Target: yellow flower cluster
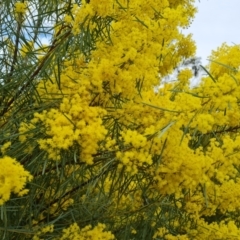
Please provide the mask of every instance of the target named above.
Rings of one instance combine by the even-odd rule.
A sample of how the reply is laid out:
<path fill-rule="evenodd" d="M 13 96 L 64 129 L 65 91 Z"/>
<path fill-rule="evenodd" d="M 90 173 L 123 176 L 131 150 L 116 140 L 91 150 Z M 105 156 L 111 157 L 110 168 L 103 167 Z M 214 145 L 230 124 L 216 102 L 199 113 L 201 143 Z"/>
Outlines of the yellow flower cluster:
<path fill-rule="evenodd" d="M 217 50 L 213 52 L 211 59 L 212 61 L 209 67 L 209 71 L 211 72 L 211 76 L 204 78 L 200 86 L 197 90 L 198 93 L 207 98 L 203 99 L 202 103 L 204 106 L 205 110 L 211 110 L 217 119 L 217 123 L 220 125 L 228 124 L 231 120 L 228 115 L 228 111 L 234 111 L 237 115 L 238 103 L 238 97 L 240 93 L 239 80 L 240 76 L 239 67 L 240 45 L 235 45 L 231 47 L 224 44 Z"/>
<path fill-rule="evenodd" d="M 217 79 L 222 76 L 226 73 L 234 73 L 238 80 L 239 75 L 240 76 L 239 70 L 240 62 L 239 58 L 240 52 L 240 45 L 234 44 L 236 45 L 230 46 L 225 43 L 223 43 L 217 50 L 213 51 L 210 57 L 211 62 L 210 63 L 210 69 L 209 69 L 212 75 Z"/>
<path fill-rule="evenodd" d="M 172 194 L 174 193 L 178 196 L 182 196 L 183 190 L 186 189 L 195 190 L 199 183 L 205 183 L 208 179 L 206 173 L 211 165 L 211 160 L 205 156 L 203 152 L 199 152 L 196 155 L 188 146 L 188 141 L 187 137 L 181 141 L 181 131 L 176 129 L 175 126 L 171 128 L 175 130 L 167 132 L 167 138 L 172 140 L 166 142 L 164 151 L 163 151 L 161 159 L 161 163 L 156 170 L 153 169 L 154 178 L 156 182 L 156 188 L 163 194 Z M 176 132 L 177 134 L 180 137 L 176 137 Z"/>
<path fill-rule="evenodd" d="M 238 240 L 240 231 L 236 225 L 233 221 L 221 221 L 219 224 L 215 222 L 210 224 L 208 224 L 202 219 L 198 222 L 198 226 L 197 230 L 189 229 L 187 234 L 180 235 L 173 235 L 164 227 L 158 228 L 153 237 L 153 239 L 158 239 L 159 236 L 163 239 L 170 240 L 177 240 L 204 239 L 211 239 L 216 240 L 221 239 Z"/>
<path fill-rule="evenodd" d="M 179 83 L 183 86 L 188 85 L 189 87 L 190 81 L 189 81 L 193 75 L 191 70 L 189 69 L 184 69 L 186 70 L 182 70 L 178 75 L 178 77 Z"/>
<path fill-rule="evenodd" d="M 148 165 L 152 164 L 151 153 L 150 155 L 147 151 L 148 147 L 146 149 L 147 143 L 147 138 L 140 134 L 136 131 L 127 130 L 127 131 L 122 133 L 122 138 L 126 147 L 128 146 L 130 148 L 129 150 L 119 151 L 116 154 L 117 159 L 125 166 L 126 166 L 126 171 L 129 172 L 134 175 L 138 172 L 137 168 L 143 166 L 144 164 L 148 164 Z"/>
<path fill-rule="evenodd" d="M 124 94 L 129 97 L 139 91 L 135 87 L 136 83 L 136 79 L 140 79 L 138 85 L 146 88 L 158 84 L 159 62 L 159 55 L 169 57 L 168 41 L 173 37 L 179 40 L 179 45 L 181 45 L 181 54 L 186 56 L 190 55 L 194 52 L 194 48 L 188 53 L 184 52 L 180 42 L 184 41 L 184 37 L 177 32 L 177 24 L 188 25 L 190 20 L 186 18 L 188 13 L 191 17 L 195 10 L 192 8 L 183 8 L 179 6 L 177 9 L 169 8 L 169 3 L 166 1 L 159 3 L 152 1 L 147 3 L 143 1 L 140 4 L 139 1 L 133 1 L 127 7 L 125 2 L 108 1 L 108 3 L 102 5 L 91 0 L 90 3 L 83 3 L 81 7 L 75 6 L 73 12 L 74 19 L 72 24 L 78 26 L 88 16 L 90 19 L 93 14 L 100 16 L 113 16 L 117 11 L 117 17 L 122 21 L 116 21 L 112 22 L 111 40 L 113 45 L 101 41 L 97 42 L 97 50 L 92 52 L 92 57 L 85 72 L 82 77 L 87 77 L 86 82 L 90 77 L 92 86 L 93 84 L 99 92 L 102 87 L 102 83 L 107 80 L 112 92 L 116 94 Z M 185 40 L 185 45 L 190 46 L 185 50 L 189 50 L 193 44 L 188 36 Z M 162 66 L 162 70 L 166 72 L 171 70 L 172 66 Z M 170 62 L 166 60 L 162 64 L 167 64 Z M 163 30 L 164 27 L 164 39 L 161 33 Z M 157 11 L 162 12 L 158 17 Z M 135 16 L 142 15 L 140 19 Z M 127 11 L 122 10 L 125 6 Z M 104 11 L 105 15 L 99 13 Z M 166 24 L 172 28 L 165 27 Z M 87 11 L 84 15 L 82 11 Z M 178 56 L 175 61 L 179 61 Z M 144 9 L 144 15 L 141 14 Z M 159 48 L 159 52 L 155 51 Z M 103 97 L 107 100 L 109 98 Z M 154 39 L 160 39 L 157 41 Z"/>
<path fill-rule="evenodd" d="M 24 2 L 16 2 L 15 5 L 15 13 L 18 13 L 25 14 L 25 13 L 27 9 L 27 2 L 26 1 Z"/>
<path fill-rule="evenodd" d="M 159 84 L 159 73 L 163 76 L 173 69 L 172 61 L 179 62 L 182 56 L 188 57 L 194 53 L 195 47 L 190 37 L 184 37 L 178 30 L 177 25 L 182 25 L 187 26 L 190 20 L 185 16 L 191 15 L 195 12 L 194 8 L 169 8 L 169 3 L 166 1 L 157 2 L 153 1 L 131 1 L 127 5 L 125 1 L 109 1 L 105 4 L 100 4 L 99 1 L 90 1 L 90 3 L 86 3 L 81 6 L 75 6 L 73 11 L 74 19 L 72 20 L 73 30 L 76 34 L 80 32 L 79 24 L 85 23 L 85 25 L 90 24 L 83 19 L 90 18 L 95 14 L 100 17 L 107 16 L 117 19 L 111 22 L 111 30 L 103 29 L 104 33 L 102 37 L 105 41 L 96 41 L 96 50 L 92 52 L 86 76 L 91 79 L 92 83 L 99 87 L 105 81 L 113 94 L 118 94 L 131 99 L 141 88 L 148 89 L 155 85 Z M 176 40 L 176 44 L 171 43 L 173 38 Z M 109 35 L 111 39 L 104 37 Z M 175 50 L 174 57 L 172 55 Z M 179 46 L 179 49 L 175 49 Z"/>
<path fill-rule="evenodd" d="M 106 132 L 105 128 L 102 125 L 102 121 L 100 117 L 104 112 L 103 110 L 97 107 L 92 107 L 85 105 L 81 104 L 81 101 L 78 95 L 75 95 L 69 103 L 69 99 L 64 99 L 62 104 L 60 108 L 65 111 L 68 107 L 68 111 L 60 112 L 59 110 L 53 109 L 47 112 L 45 111 L 40 114 L 35 114 L 34 123 L 41 121 L 45 126 L 47 130 L 46 133 L 48 138 L 38 140 L 40 148 L 48 152 L 50 159 L 56 160 L 60 160 L 60 150 L 66 150 L 73 146 L 75 142 L 80 146 L 81 156 L 81 160 L 89 164 L 93 164 L 93 159 L 92 155 L 96 153 L 98 148 L 98 142 L 104 139 Z M 80 105 L 74 105 L 74 103 L 78 104 Z"/>
<path fill-rule="evenodd" d="M 109 231 L 105 231 L 106 226 L 103 224 L 99 223 L 97 226 L 93 227 L 90 225 L 87 226 L 81 229 L 76 223 L 74 223 L 68 228 L 63 230 L 63 233 L 59 240 L 70 240 L 68 239 L 77 240 L 83 240 L 87 239 L 92 240 L 98 239 L 99 240 L 111 240 L 115 239 L 114 235 L 110 232 Z"/>
<path fill-rule="evenodd" d="M 126 166 L 126 171 L 134 175 L 135 174 L 138 172 L 138 167 L 140 167 L 144 165 L 145 164 L 151 164 L 152 162 L 151 155 L 147 153 L 147 152 L 143 150 L 138 150 L 134 149 L 132 150 L 127 151 L 123 152 L 117 152 L 116 156 L 119 161 L 125 166 Z"/>
<path fill-rule="evenodd" d="M 156 231 L 153 237 L 153 239 L 160 239 L 157 237 L 160 237 L 166 240 L 190 240 L 190 238 L 186 235 L 177 235 L 177 236 L 170 234 L 168 230 L 164 227 L 160 228 L 158 228 L 157 233 Z"/>
<path fill-rule="evenodd" d="M 208 224 L 202 220 L 198 223 L 198 226 L 197 233 L 192 235 L 192 237 L 195 237 L 195 239 L 211 239 L 216 240 L 221 239 L 238 240 L 240 235 L 240 231 L 239 229 L 234 222 L 235 221 L 222 221 L 218 224 L 214 222 L 215 223 Z"/>
<path fill-rule="evenodd" d="M 121 96 L 121 98 L 134 99 L 139 98 L 139 91 L 148 90 L 159 83 L 159 74 L 163 75 L 172 70 L 173 67 L 168 57 L 172 59 L 171 52 L 179 45 L 178 52 L 174 54 L 175 62 L 179 62 L 183 56 L 187 57 L 195 52 L 195 47 L 190 37 L 185 37 L 178 31 L 178 26 L 188 26 L 191 17 L 186 19 L 187 14 L 192 16 L 196 9 L 184 7 L 170 8 L 167 1 L 159 2 L 151 1 L 147 3 L 143 1 L 133 1 L 127 5 L 125 1 L 103 1 L 103 5 L 97 1 L 90 1 L 90 3 L 83 2 L 80 6 L 74 5 L 73 9 L 72 30 L 76 35 L 79 30 L 79 24 L 87 24 L 86 18 L 90 19 L 96 15 L 103 18 L 107 16 L 117 19 L 111 22 L 111 30 L 104 32 L 106 36 L 110 34 L 111 44 L 109 44 L 110 39 L 104 37 L 105 41 L 96 41 L 96 50 L 92 51 L 90 61 L 85 59 L 79 52 L 79 59 L 65 61 L 63 70 L 61 74 L 61 87 L 56 78 L 55 82 L 41 80 L 38 86 L 39 95 L 45 101 L 60 100 L 59 109 L 55 108 L 34 115 L 34 119 L 28 125 L 43 124 L 46 130 L 44 138 L 38 141 L 40 148 L 47 151 L 51 159 L 59 160 L 61 150 L 67 150 L 76 143 L 80 146 L 81 159 L 89 164 L 93 162 L 92 155 L 97 152 L 99 143 L 104 139 L 107 132 L 102 124 L 102 117 L 107 113 L 105 109 L 112 108 L 114 104 L 113 97 Z M 136 156 L 136 150 L 125 152 L 119 158 L 124 159 L 125 164 L 134 162 L 151 164 L 151 158 L 146 149 Z M 126 113 L 135 102 L 127 103 L 122 114 L 123 118 L 121 123 L 135 119 L 142 124 L 137 115 L 142 114 L 142 103 L 138 106 L 140 111 L 133 114 L 129 111 L 128 117 Z M 155 116 L 144 117 L 144 125 L 148 125 L 150 120 L 153 124 L 159 115 L 157 112 Z M 20 131 L 22 138 L 26 138 L 23 127 Z M 137 134 L 139 138 L 144 138 L 141 134 Z M 94 106 L 101 102 L 101 107 Z M 173 37 L 176 41 L 173 45 L 172 41 Z M 111 113 L 114 118 L 116 113 Z M 129 144 L 126 138 L 125 143 Z M 147 99 L 150 94 L 146 94 Z M 167 122 L 168 118 L 163 121 Z"/>
<path fill-rule="evenodd" d="M 72 68 L 71 63 L 66 62 L 66 69 L 62 77 L 61 90 L 59 89 L 57 83 L 53 84 L 48 81 L 45 83 L 41 82 L 38 87 L 39 93 L 45 101 L 54 101 L 62 97 L 62 99 L 58 109 L 53 108 L 46 111 L 46 110 L 41 113 L 35 113 L 33 119 L 28 123 L 22 123 L 20 129 L 20 141 L 24 142 L 30 135 L 26 133 L 38 124 L 44 125 L 46 131 L 46 135 L 43 139 L 39 139 L 38 143 L 41 149 L 47 151 L 50 159 L 56 160 L 60 160 L 60 150 L 67 150 L 76 144 L 80 147 L 81 157 L 80 155 L 81 160 L 89 164 L 93 163 L 92 155 L 96 153 L 98 148 L 98 143 L 104 139 L 106 134 L 106 130 L 102 124 L 102 117 L 107 111 L 97 106 L 91 106 L 91 97 L 88 88 L 91 88 L 89 80 L 78 82 L 72 81 L 79 78 L 79 74 Z M 83 64 L 81 60 L 79 60 L 79 65 Z"/>
<path fill-rule="evenodd" d="M 191 124 L 191 127 L 196 129 L 200 131 L 204 134 L 212 130 L 214 123 L 215 125 L 214 117 L 212 115 L 204 113 L 200 114 L 199 114 L 195 117 L 194 118 Z"/>
<path fill-rule="evenodd" d="M 6 156 L 0 158 L 0 205 L 4 205 L 3 204 L 10 199 L 11 192 L 12 193 L 19 195 L 17 196 L 22 196 L 28 193 L 28 190 L 24 188 L 27 182 L 32 180 L 33 177 L 31 176 L 29 172 L 24 169 L 23 166 L 14 159 L 10 157 Z"/>
<path fill-rule="evenodd" d="M 9 141 L 5 143 L 0 147 L 0 153 L 1 151 L 2 155 L 5 155 L 6 152 L 11 145 L 11 142 Z"/>

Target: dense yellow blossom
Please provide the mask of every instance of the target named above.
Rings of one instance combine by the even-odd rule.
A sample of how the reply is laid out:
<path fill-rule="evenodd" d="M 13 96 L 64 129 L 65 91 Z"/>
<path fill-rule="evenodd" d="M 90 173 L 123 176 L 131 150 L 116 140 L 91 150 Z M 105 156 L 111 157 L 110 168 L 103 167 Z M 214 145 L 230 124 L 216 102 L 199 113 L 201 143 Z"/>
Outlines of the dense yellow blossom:
<path fill-rule="evenodd" d="M 158 237 L 160 237 L 167 240 L 189 240 L 190 238 L 186 235 L 177 235 L 177 236 L 170 234 L 168 230 L 164 227 L 160 228 L 158 228 L 153 237 L 153 239 L 158 239 Z"/>
<path fill-rule="evenodd" d="M 5 156 L 5 153 L 11 145 L 11 142 L 9 141 L 5 143 L 1 146 L 0 150 L 3 156 L 4 154 Z"/>
<path fill-rule="evenodd" d="M 114 235 L 109 231 L 105 231 L 106 226 L 104 224 L 100 224 L 100 222 L 97 226 L 93 227 L 90 225 L 83 227 L 85 228 L 81 228 L 75 223 L 68 228 L 63 230 L 63 233 L 59 240 L 66 240 L 70 239 L 75 240 L 82 240 L 86 239 L 93 240 L 97 239 L 100 240 L 111 240 L 115 239 Z"/>
<path fill-rule="evenodd" d="M 7 201 L 10 199 L 11 192 L 12 193 L 16 194 L 20 197 L 28 193 L 28 189 L 24 188 L 27 182 L 32 180 L 33 177 L 32 177 L 30 173 L 23 168 L 23 166 L 14 159 L 10 157 L 6 156 L 5 156 L 1 158 L 0 159 L 0 205 L 2 205 Z"/>
<path fill-rule="evenodd" d="M 210 70 L 212 75 L 217 79 L 222 76 L 226 73 L 231 74 L 231 73 L 239 77 L 239 68 L 240 62 L 239 58 L 240 52 L 240 46 L 236 44 L 232 46 L 226 45 L 228 44 L 224 43 L 216 50 L 212 51 L 212 53 L 210 57 Z"/>
<path fill-rule="evenodd" d="M 27 2 L 16 2 L 15 5 L 15 12 L 18 13 L 25 14 L 25 13 L 27 9 Z"/>
<path fill-rule="evenodd" d="M 199 227 L 198 227 L 196 235 L 194 235 L 195 239 L 211 239 L 215 240 L 220 239 L 226 239 L 235 240 L 239 239 L 240 230 L 239 229 L 234 222 L 235 221 L 222 221 L 218 224 L 214 222 L 215 223 L 207 224 L 202 219 L 199 223 Z"/>
<path fill-rule="evenodd" d="M 178 75 L 178 78 L 179 82 L 182 86 L 189 85 L 190 83 L 189 79 L 190 80 L 192 76 L 193 75 L 191 70 L 189 69 L 184 69 L 186 70 L 182 70 Z"/>

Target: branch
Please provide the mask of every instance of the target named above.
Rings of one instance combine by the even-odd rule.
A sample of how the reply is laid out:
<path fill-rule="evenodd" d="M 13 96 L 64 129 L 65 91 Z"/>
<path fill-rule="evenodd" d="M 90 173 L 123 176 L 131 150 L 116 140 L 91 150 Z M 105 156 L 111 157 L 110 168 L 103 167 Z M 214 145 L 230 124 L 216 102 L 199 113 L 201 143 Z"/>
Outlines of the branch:
<path fill-rule="evenodd" d="M 29 78 L 29 79 L 16 93 L 8 102 L 1 112 L 0 116 L 3 116 L 8 110 L 15 100 L 19 98 L 19 97 L 24 91 L 31 83 L 34 79 L 39 73 L 47 60 L 53 53 L 56 48 L 71 34 L 71 29 L 65 33 L 63 37 L 59 40 L 57 37 L 59 36 L 61 32 L 66 26 L 63 26 L 59 31 L 56 36 L 56 38 L 53 42 L 49 50 L 42 60 L 37 68 L 32 74 Z"/>

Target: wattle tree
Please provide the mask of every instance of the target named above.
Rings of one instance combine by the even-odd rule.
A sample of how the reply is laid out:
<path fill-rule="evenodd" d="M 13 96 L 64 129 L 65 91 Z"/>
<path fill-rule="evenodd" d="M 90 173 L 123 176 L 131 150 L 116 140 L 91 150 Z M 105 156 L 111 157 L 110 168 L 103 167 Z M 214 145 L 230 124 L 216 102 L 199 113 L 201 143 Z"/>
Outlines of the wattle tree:
<path fill-rule="evenodd" d="M 155 1 L 99 0 L 79 1 L 38 0 L 20 1 L 8 0 L 0 3 L 0 47 L 0 213 L 0 239 L 60 239 L 165 239 L 169 240 L 212 239 L 239 239 L 240 177 L 240 110 L 239 106 L 240 86 L 240 45 L 229 46 L 224 44 L 211 54 L 209 66 L 201 67 L 206 73 L 198 86 L 190 87 L 190 80 L 195 74 L 190 68 L 182 69 L 173 83 L 162 82 L 180 63 L 194 56 L 196 47 L 190 35 L 186 36 L 181 31 L 190 25 L 196 11 L 193 0 L 171 0 Z"/>

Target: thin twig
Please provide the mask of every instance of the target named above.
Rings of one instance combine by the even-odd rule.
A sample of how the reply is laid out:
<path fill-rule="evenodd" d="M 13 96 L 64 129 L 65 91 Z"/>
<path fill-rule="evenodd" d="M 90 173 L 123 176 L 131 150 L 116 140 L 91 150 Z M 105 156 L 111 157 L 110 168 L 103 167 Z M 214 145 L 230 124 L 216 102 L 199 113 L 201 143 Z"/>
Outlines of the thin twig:
<path fill-rule="evenodd" d="M 19 98 L 19 97 L 24 91 L 31 83 L 41 70 L 47 60 L 58 46 L 71 34 L 71 30 L 67 31 L 64 36 L 58 43 L 59 38 L 58 40 L 58 36 L 64 28 L 65 27 L 61 28 L 56 36 L 56 38 L 50 48 L 48 52 L 40 63 L 37 68 L 29 78 L 29 79 L 26 84 L 23 85 L 17 92 L 9 101 L 3 109 L 0 115 L 1 116 L 3 116 L 8 110 L 15 100 Z"/>

